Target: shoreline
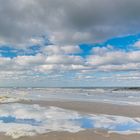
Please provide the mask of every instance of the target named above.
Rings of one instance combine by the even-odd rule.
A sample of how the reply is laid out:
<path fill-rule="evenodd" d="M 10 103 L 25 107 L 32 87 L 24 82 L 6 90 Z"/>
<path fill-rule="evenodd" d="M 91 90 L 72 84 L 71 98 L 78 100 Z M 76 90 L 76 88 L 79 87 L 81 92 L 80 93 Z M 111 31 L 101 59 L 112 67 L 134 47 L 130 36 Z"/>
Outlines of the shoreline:
<path fill-rule="evenodd" d="M 31 104 L 39 104 L 41 106 L 45 106 L 43 107 L 49 106 L 53 106 L 63 108 L 65 109 L 77 111 L 83 113 L 100 114 L 116 115 L 120 116 L 133 117 L 140 117 L 140 106 L 126 105 L 119 105 L 107 103 L 88 102 L 76 101 L 21 101 L 16 103 Z"/>
<path fill-rule="evenodd" d="M 14 103 L 17 103 L 33 105 L 31 104 L 37 104 L 43 107 L 52 106 L 58 107 L 70 110 L 76 111 L 80 113 L 87 114 L 85 113 L 92 114 L 103 114 L 120 116 L 133 117 L 140 117 L 140 110 L 139 106 L 117 105 L 106 103 L 89 102 L 73 101 L 21 101 L 17 102 Z M 53 132 L 48 132 L 44 134 L 38 134 L 34 136 L 27 136 L 21 137 L 15 140 L 40 140 L 38 139 L 45 140 L 139 140 L 140 138 L 140 134 L 125 134 L 109 133 L 106 131 L 97 130 L 93 129 L 86 129 L 88 130 L 80 131 L 75 133 L 67 132 L 59 132 L 61 131 Z M 12 140 L 12 137 L 9 136 L 5 136 L 5 135 L 1 133 L 0 135 L 0 139 L 3 140 Z M 3 103 L 6 104 L 8 103 Z"/>
<path fill-rule="evenodd" d="M 102 131 L 95 132 L 92 130 L 84 130 L 86 131 L 81 131 L 76 133 L 64 132 L 49 132 L 45 134 L 38 135 L 32 136 L 27 136 L 21 137 L 17 139 L 13 139 L 9 136 L 5 136 L 4 134 L 0 134 L 0 136 L 1 140 L 40 140 L 38 139 L 43 140 L 138 140 L 140 139 L 140 135 L 138 134 L 133 134 L 125 135 L 117 134 L 113 133 L 109 134 L 105 132 L 100 132 Z"/>

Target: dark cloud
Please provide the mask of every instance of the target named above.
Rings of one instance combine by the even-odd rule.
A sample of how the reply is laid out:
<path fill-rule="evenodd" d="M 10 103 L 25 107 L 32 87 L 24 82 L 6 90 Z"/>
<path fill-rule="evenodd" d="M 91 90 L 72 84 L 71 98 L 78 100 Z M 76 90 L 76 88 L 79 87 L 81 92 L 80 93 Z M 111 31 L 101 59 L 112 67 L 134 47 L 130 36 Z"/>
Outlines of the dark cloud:
<path fill-rule="evenodd" d="M 120 35 L 137 33 L 139 32 L 140 18 L 140 1 L 138 0 L 77 0 L 72 0 L 68 1 L 64 0 L 8 0 L 0 0 L 0 41 L 3 42 L 3 41 L 13 43 L 22 43 L 34 35 L 47 34 L 54 42 L 62 44 L 68 44 L 88 42 L 94 42 L 103 40 L 111 37 Z"/>

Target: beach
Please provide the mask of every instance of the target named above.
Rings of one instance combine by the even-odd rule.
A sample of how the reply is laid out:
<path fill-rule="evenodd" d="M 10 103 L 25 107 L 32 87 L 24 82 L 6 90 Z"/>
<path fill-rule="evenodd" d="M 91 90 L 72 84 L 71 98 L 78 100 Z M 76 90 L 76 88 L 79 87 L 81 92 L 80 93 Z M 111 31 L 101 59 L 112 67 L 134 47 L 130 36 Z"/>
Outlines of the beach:
<path fill-rule="evenodd" d="M 117 105 L 106 103 L 90 102 L 71 101 L 25 101 L 20 103 L 31 104 L 39 104 L 41 106 L 55 106 L 66 109 L 73 110 L 80 112 L 86 113 L 97 114 L 104 114 L 125 116 L 134 117 L 139 117 L 140 115 L 140 108 L 139 106 L 127 105 Z"/>
<path fill-rule="evenodd" d="M 35 136 L 29 137 L 24 137 L 17 139 L 20 140 L 40 140 L 38 139 L 45 140 L 139 140 L 140 136 L 136 134 L 130 135 L 125 135 L 127 136 L 115 134 L 105 135 L 101 133 L 102 134 L 97 134 L 91 131 L 82 131 L 84 132 L 79 132 L 75 134 L 64 132 L 55 132 L 49 133 L 42 135 Z M 6 137 L 8 136 L 1 135 L 0 138 L 2 140 L 11 140 L 11 137 Z"/>
<path fill-rule="evenodd" d="M 0 0 L 0 79 L 0 140 L 140 140 L 140 30 L 140 0 Z"/>
<path fill-rule="evenodd" d="M 131 106 L 112 105 L 111 104 L 99 103 L 80 102 L 66 102 L 48 101 L 46 102 L 22 102 L 20 103 L 31 104 L 40 104 L 40 106 L 55 106 L 67 109 L 74 110 L 80 112 L 98 114 L 105 114 L 125 116 L 134 117 L 139 117 L 140 115 L 140 110 L 138 105 L 137 107 Z M 23 137 L 17 139 L 19 140 L 40 140 L 38 139 L 45 140 L 139 140 L 140 136 L 139 134 L 119 135 L 121 134 L 108 134 L 108 133 L 104 131 L 87 130 L 85 131 L 81 131 L 76 133 L 62 132 L 50 132 L 45 134 L 33 136 L 31 137 Z M 5 136 L 2 134 L 1 133 L 0 138 L 2 140 L 11 140 L 11 137 L 7 136 Z"/>
<path fill-rule="evenodd" d="M 115 105 L 104 103 L 78 102 L 66 102 L 48 101 L 46 102 L 28 102 L 29 104 L 36 103 L 41 105 L 42 106 L 55 106 L 67 109 L 79 111 L 78 112 L 90 113 L 97 114 L 106 114 L 124 116 L 135 117 L 139 117 L 140 115 L 140 110 L 139 106 L 127 106 Z M 140 138 L 140 134 L 125 135 L 115 134 L 108 134 L 107 132 L 103 131 L 104 132 L 100 131 L 95 132 L 94 130 L 88 130 L 80 132 L 76 133 L 60 132 L 53 132 L 46 134 L 38 136 L 33 137 L 29 137 L 21 138 L 21 140 L 37 140 L 39 139 L 44 140 L 48 139 L 49 140 L 139 140 Z M 8 140 L 7 138 L 6 140 Z"/>
<path fill-rule="evenodd" d="M 17 101 L 11 100 L 13 102 L 7 102 L 5 101 L 0 104 L 1 112 L 0 116 L 5 113 L 5 114 L 9 113 L 9 116 L 16 116 L 16 118 L 4 118 L 0 117 L 0 119 L 5 123 L 1 124 L 3 125 L 5 130 L 2 133 L 2 127 L 1 130 L 0 139 L 5 140 L 17 139 L 18 140 L 37 140 L 39 139 L 44 140 L 48 139 L 49 140 L 119 140 L 139 140 L 140 136 L 139 131 L 140 110 L 139 105 L 133 104 L 115 104 L 108 102 L 90 101 L 86 100 L 82 101 L 78 100 L 56 99 L 48 99 L 42 100 L 38 99 L 34 100 L 27 100 L 23 99 L 23 96 L 19 95 L 22 99 Z M 44 120 L 44 125 L 40 124 L 39 120 Z M 91 121 L 98 124 L 91 126 Z M 9 127 L 9 129 L 5 129 L 5 124 Z M 103 93 L 98 93 L 101 97 Z M 12 128 L 11 123 L 15 123 Z M 37 97 L 41 97 L 41 94 Z M 72 122 L 70 121 L 72 117 Z M 27 128 L 27 133 L 25 130 Z M 20 93 L 20 90 L 17 91 Z M 49 97 L 51 96 L 45 95 Z M 28 128 L 29 124 L 29 130 Z"/>

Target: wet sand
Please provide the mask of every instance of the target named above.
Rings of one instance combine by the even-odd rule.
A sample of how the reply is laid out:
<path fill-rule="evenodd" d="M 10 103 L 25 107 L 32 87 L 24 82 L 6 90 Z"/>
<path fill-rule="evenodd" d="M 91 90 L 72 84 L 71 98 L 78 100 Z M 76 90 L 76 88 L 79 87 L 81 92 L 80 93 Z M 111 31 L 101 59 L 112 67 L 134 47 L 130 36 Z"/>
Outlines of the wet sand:
<path fill-rule="evenodd" d="M 33 104 L 38 104 L 41 106 L 54 106 L 77 111 L 84 113 L 99 114 L 117 115 L 121 116 L 134 117 L 140 117 L 140 106 L 131 106 L 117 105 L 104 103 L 86 102 L 68 101 L 70 102 L 62 101 L 23 101 L 18 103 Z M 81 131 L 77 133 L 61 132 L 51 132 L 41 135 L 34 136 L 30 137 L 23 137 L 16 140 L 140 140 L 140 134 L 121 135 L 119 134 L 108 134 L 107 132 L 103 132 L 99 131 L 95 132 L 95 130 L 93 130 L 89 129 L 91 130 Z M 0 136 L 0 140 L 10 140 L 13 138 L 1 134 Z"/>
<path fill-rule="evenodd" d="M 41 106 L 52 106 L 61 107 L 61 108 L 73 110 L 78 111 L 83 113 L 100 114 L 117 115 L 129 117 L 140 117 L 140 106 L 124 105 L 118 105 L 106 103 L 87 102 L 73 101 L 24 101 L 19 103 L 32 104 L 39 104 Z"/>
<path fill-rule="evenodd" d="M 15 140 L 138 140 L 140 139 L 140 135 L 139 134 L 125 135 L 113 134 L 109 134 L 101 132 L 95 133 L 94 131 L 90 130 L 85 130 L 87 131 L 83 131 L 76 133 L 60 132 L 51 132 L 43 135 L 39 135 L 30 137 L 22 137 Z M 1 134 L 0 136 L 0 140 L 12 140 L 12 138 L 8 136 L 5 136 Z"/>

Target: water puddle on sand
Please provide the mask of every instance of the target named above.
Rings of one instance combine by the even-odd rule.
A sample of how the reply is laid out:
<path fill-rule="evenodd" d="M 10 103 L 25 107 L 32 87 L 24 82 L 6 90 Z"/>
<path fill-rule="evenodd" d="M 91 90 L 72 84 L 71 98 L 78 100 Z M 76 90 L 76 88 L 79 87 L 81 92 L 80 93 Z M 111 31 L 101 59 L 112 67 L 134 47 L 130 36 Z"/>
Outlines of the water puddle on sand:
<path fill-rule="evenodd" d="M 4 123 L 10 123 L 8 124 L 12 123 L 23 124 L 29 124 L 34 126 L 38 126 L 40 123 L 41 122 L 34 120 L 36 119 L 19 119 L 12 116 L 0 116 L 0 121 L 2 121 Z"/>
<path fill-rule="evenodd" d="M 92 129 L 93 131 L 100 130 L 104 130 L 110 133 L 129 134 L 136 133 L 140 133 L 140 118 L 132 118 L 121 116 L 117 116 L 102 114 L 81 114 L 75 111 L 68 110 L 56 107 L 41 107 L 38 105 L 30 105 L 14 103 L 10 103 L 12 104 L 6 104 L 0 105 L 0 132 L 2 132 L 12 137 L 13 138 L 18 138 L 24 136 L 31 136 L 39 134 L 42 134 L 53 131 L 67 131 L 73 133 L 86 130 L 88 129 Z"/>

